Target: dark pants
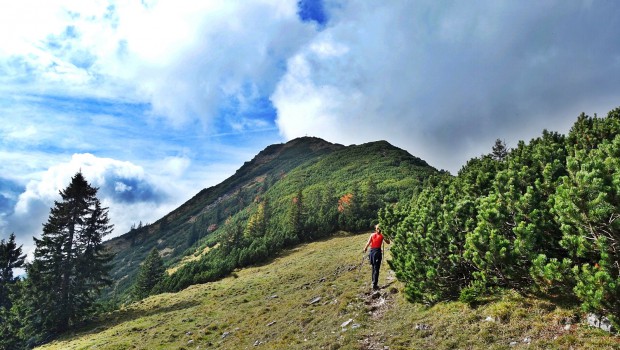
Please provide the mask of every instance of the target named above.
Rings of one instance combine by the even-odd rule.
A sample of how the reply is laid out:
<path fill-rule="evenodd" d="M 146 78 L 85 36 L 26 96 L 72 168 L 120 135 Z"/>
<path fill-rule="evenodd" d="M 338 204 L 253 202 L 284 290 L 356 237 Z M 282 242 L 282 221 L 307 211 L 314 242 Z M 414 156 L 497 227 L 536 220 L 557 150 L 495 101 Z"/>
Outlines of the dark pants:
<path fill-rule="evenodd" d="M 370 262 L 372 266 L 372 280 L 373 288 L 377 288 L 378 287 L 379 275 L 380 268 L 382 260 L 382 252 L 380 248 L 374 248 L 370 250 Z"/>

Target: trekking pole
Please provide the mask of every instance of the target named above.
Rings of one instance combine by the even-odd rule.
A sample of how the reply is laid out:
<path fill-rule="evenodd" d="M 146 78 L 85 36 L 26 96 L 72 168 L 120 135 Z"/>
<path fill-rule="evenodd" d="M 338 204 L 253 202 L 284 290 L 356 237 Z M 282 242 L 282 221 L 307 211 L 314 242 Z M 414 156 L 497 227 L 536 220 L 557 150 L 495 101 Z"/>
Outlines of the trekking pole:
<path fill-rule="evenodd" d="M 362 267 L 363 266 L 366 259 L 366 254 L 364 251 L 362 254 L 362 260 L 359 267 L 358 272 L 358 276 L 361 271 Z"/>

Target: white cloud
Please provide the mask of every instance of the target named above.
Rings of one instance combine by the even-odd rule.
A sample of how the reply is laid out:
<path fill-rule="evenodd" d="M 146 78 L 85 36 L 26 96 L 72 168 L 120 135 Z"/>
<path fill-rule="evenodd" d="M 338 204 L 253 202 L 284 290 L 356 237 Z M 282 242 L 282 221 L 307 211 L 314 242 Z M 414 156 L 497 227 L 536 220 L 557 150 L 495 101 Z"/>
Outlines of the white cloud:
<path fill-rule="evenodd" d="M 0 7 L 0 33 L 12 33 L 1 40 L 0 59 L 0 80 L 6 91 L 14 93 L 49 93 L 72 96 L 88 96 L 147 102 L 152 106 L 153 115 L 166 119 L 179 126 L 197 119 L 210 126 L 222 105 L 230 99 L 246 105 L 256 98 L 269 95 L 283 71 L 282 62 L 302 45 L 309 40 L 315 31 L 314 26 L 298 21 L 296 2 L 284 0 L 268 1 L 248 1 L 212 0 L 203 2 L 167 0 L 148 2 L 135 0 L 125 1 L 88 1 L 55 0 L 42 3 L 34 1 L 3 3 Z"/>
<path fill-rule="evenodd" d="M 134 188 L 131 186 L 126 185 L 124 182 L 122 182 L 119 181 L 115 183 L 114 190 L 117 192 L 125 192 L 130 191 Z"/>
<path fill-rule="evenodd" d="M 167 176 L 170 176 L 178 178 L 182 177 L 191 165 L 191 161 L 189 157 L 185 156 L 176 156 L 174 157 L 167 157 L 160 162 L 157 162 L 157 166 L 160 170 L 160 174 Z"/>

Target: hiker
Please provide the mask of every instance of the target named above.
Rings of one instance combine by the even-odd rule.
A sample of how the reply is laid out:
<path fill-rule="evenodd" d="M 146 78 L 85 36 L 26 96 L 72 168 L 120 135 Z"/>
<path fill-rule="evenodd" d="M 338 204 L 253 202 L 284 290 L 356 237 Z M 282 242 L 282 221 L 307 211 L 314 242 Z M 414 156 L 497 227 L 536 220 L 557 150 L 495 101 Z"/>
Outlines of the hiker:
<path fill-rule="evenodd" d="M 371 247 L 370 254 L 370 262 L 372 266 L 372 279 L 373 289 L 375 290 L 379 289 L 378 285 L 379 275 L 380 268 L 382 260 L 382 245 L 384 241 L 390 245 L 390 241 L 382 235 L 379 225 L 377 224 L 375 227 L 375 232 L 371 234 L 369 239 L 364 249 L 365 254 L 369 246 Z"/>

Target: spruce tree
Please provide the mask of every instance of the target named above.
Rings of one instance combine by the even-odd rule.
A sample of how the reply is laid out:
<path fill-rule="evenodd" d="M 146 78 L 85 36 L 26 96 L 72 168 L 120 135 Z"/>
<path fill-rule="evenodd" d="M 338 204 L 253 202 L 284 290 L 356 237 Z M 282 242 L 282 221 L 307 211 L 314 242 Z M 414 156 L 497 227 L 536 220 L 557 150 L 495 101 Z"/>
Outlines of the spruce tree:
<path fill-rule="evenodd" d="M 20 279 L 13 277 L 13 269 L 23 266 L 25 257 L 22 253 L 21 245 L 19 248 L 15 242 L 15 235 L 11 234 L 8 241 L 0 240 L 0 349 L 18 349 L 23 348 L 23 343 L 18 332 L 21 327 L 21 320 L 18 314 L 17 309 L 14 305 L 20 296 L 18 283 Z"/>
<path fill-rule="evenodd" d="M 79 171 L 72 179 L 68 187 L 60 191 L 61 201 L 56 201 L 50 212 L 48 220 L 43 226 L 43 232 L 40 239 L 34 238 L 36 246 L 33 263 L 27 266 L 29 283 L 28 298 L 32 303 L 29 313 L 31 332 L 40 336 L 66 331 L 71 325 L 84 319 L 88 314 L 99 291 L 105 286 L 110 284 L 108 264 L 112 256 L 103 250 L 102 239 L 112 231 L 108 216 L 108 209 L 103 207 L 96 196 L 98 189 L 91 186 Z"/>
<path fill-rule="evenodd" d="M 165 272 L 163 261 L 159 254 L 158 248 L 153 248 L 141 266 L 136 282 L 133 289 L 133 295 L 135 299 L 139 300 L 149 296 L 163 279 Z"/>
<path fill-rule="evenodd" d="M 304 202 L 303 193 L 301 189 L 299 189 L 297 194 L 292 200 L 291 204 L 289 208 L 288 217 L 288 227 L 287 234 L 285 238 L 285 243 L 288 244 L 295 243 L 299 240 L 304 239 Z"/>
<path fill-rule="evenodd" d="M 0 308 L 5 307 L 3 308 L 10 309 L 11 307 L 11 301 L 9 297 L 9 289 L 10 285 L 15 283 L 17 279 L 13 277 L 13 269 L 21 267 L 24 265 L 25 255 L 22 255 L 22 247 L 17 245 L 15 241 L 15 235 L 11 234 L 8 241 L 2 240 L 0 242 Z"/>
<path fill-rule="evenodd" d="M 502 161 L 507 157 L 508 153 L 508 152 L 505 141 L 498 139 L 497 138 L 493 147 L 492 146 L 492 151 L 491 155 L 493 159 L 498 161 Z"/>

